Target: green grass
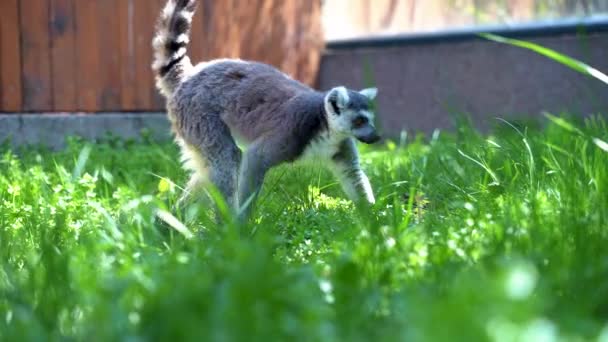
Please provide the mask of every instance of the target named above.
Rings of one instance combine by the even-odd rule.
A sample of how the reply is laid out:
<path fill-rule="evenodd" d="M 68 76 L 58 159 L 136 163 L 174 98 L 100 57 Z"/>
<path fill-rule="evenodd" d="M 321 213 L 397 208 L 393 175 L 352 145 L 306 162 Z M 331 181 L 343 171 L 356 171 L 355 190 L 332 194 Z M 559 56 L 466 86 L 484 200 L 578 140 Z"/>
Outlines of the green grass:
<path fill-rule="evenodd" d="M 270 174 L 260 199 L 255 222 L 240 238 L 235 226 L 216 226 L 207 207 L 199 206 L 178 217 L 186 226 L 181 232 L 154 219 L 158 208 L 169 212 L 185 179 L 174 144 L 134 143 L 111 139 L 91 146 L 73 139 L 66 151 L 54 153 L 31 149 L 14 153 L 5 146 L 0 157 L 0 340 L 201 340 L 228 341 L 232 340 L 383 341 L 424 340 L 503 341 L 608 340 L 608 124 L 596 117 L 577 124 L 549 115 L 543 128 L 528 128 L 500 121 L 491 135 L 485 136 L 464 125 L 452 134 L 442 133 L 426 139 L 417 136 L 402 147 L 390 142 L 380 149 L 364 148 L 363 161 L 379 202 L 370 210 L 352 207 L 325 170 L 305 165 L 278 168 Z"/>

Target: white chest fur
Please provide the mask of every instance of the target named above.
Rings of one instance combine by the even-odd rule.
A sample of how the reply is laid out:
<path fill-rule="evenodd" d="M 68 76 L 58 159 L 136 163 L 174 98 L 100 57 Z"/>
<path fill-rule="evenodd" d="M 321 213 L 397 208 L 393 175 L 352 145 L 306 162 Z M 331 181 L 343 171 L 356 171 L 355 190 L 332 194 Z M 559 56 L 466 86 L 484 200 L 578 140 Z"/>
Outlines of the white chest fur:
<path fill-rule="evenodd" d="M 341 136 L 334 134 L 323 133 L 318 137 L 309 143 L 309 144 L 304 151 L 303 155 L 304 159 L 313 159 L 330 160 L 338 151 L 340 144 L 345 138 Z"/>

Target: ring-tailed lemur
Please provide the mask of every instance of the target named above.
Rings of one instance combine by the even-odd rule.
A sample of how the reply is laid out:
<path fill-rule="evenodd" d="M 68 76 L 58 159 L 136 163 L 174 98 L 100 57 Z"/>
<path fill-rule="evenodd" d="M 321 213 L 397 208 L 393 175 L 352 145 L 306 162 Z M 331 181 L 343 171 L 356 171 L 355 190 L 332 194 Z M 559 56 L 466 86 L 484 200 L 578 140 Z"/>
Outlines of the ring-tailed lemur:
<path fill-rule="evenodd" d="M 373 204 L 375 199 L 368 179 L 360 167 L 358 154 L 353 137 L 365 143 L 374 143 L 380 139 L 373 124 L 373 114 L 368 105 L 378 92 L 373 87 L 356 92 L 339 86 L 327 92 L 318 92 L 266 64 L 235 59 L 218 59 L 193 66 L 186 54 L 191 21 L 194 13 L 196 0 L 169 0 L 162 12 L 157 27 L 157 34 L 153 42 L 155 57 L 153 68 L 158 89 L 166 97 L 168 114 L 176 140 L 180 146 L 185 164 L 193 173 L 184 194 L 194 191 L 207 178 L 219 189 L 229 204 L 239 207 L 245 205 L 246 209 L 241 211 L 241 219 L 249 215 L 250 202 L 261 188 L 265 174 L 272 167 L 285 162 L 292 162 L 302 157 L 317 156 L 328 161 L 350 199 L 356 201 L 363 199 Z M 234 139 L 239 138 L 251 143 L 243 157 Z"/>

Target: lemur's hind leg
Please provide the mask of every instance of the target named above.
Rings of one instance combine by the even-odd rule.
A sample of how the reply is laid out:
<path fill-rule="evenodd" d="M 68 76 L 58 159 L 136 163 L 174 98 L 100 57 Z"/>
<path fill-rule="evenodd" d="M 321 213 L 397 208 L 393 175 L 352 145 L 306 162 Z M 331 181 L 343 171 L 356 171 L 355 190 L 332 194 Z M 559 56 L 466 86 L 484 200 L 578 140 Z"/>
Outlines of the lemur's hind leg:
<path fill-rule="evenodd" d="M 176 140 L 181 149 L 181 160 L 185 169 L 190 170 L 190 178 L 176 204 L 176 208 L 181 208 L 189 201 L 198 197 L 205 181 L 208 177 L 207 164 L 205 161 L 199 148 L 191 144 L 186 143 L 183 139 L 178 136 Z"/>
<path fill-rule="evenodd" d="M 179 198 L 176 203 L 176 207 L 181 208 L 190 200 L 194 198 L 198 197 L 204 183 L 204 177 L 197 171 L 192 171 L 190 178 L 183 191 L 181 196 Z"/>
<path fill-rule="evenodd" d="M 253 142 L 246 152 L 240 167 L 240 171 L 238 179 L 238 194 L 237 201 L 240 211 L 239 220 L 244 223 L 250 216 L 256 199 L 262 187 L 265 176 L 269 169 L 285 161 L 290 159 L 294 149 L 293 142 L 277 133 L 273 139 L 261 138 Z"/>
<path fill-rule="evenodd" d="M 263 143 L 259 142 L 251 145 L 246 152 L 240 167 L 238 182 L 238 188 L 237 203 L 239 210 L 239 220 L 243 222 L 249 218 L 256 198 L 262 186 L 265 175 L 270 167 L 269 163 L 265 161 L 263 150 Z"/>
<path fill-rule="evenodd" d="M 367 176 L 361 169 L 359 162 L 359 158 L 355 143 L 351 137 L 342 142 L 337 153 L 332 158 L 333 164 L 331 168 L 334 174 L 339 180 L 346 195 L 354 202 L 359 202 L 364 200 L 371 204 L 375 203 L 375 198 L 369 181 Z"/>
<path fill-rule="evenodd" d="M 201 157 L 205 164 L 204 177 L 201 173 L 193 175 L 189 185 L 195 188 L 202 186 L 207 179 L 217 188 L 231 208 L 235 208 L 235 196 L 238 172 L 241 158 L 241 152 L 234 140 L 227 125 L 221 119 L 218 115 L 205 115 L 203 116 L 198 116 L 196 121 L 191 123 L 183 133 L 190 144 L 196 146 L 196 149 L 200 151 Z"/>

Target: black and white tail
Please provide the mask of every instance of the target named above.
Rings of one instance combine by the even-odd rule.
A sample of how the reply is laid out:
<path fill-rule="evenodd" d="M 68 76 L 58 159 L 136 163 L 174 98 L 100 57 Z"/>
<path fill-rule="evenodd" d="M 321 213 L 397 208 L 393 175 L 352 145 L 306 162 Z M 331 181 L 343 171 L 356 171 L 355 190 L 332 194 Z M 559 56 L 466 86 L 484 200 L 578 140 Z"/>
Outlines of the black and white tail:
<path fill-rule="evenodd" d="M 169 0 L 163 10 L 158 21 L 156 35 L 153 41 L 154 57 L 154 61 L 152 67 L 155 73 L 157 87 L 164 96 L 169 98 L 175 89 L 181 82 L 192 65 L 187 55 L 187 46 L 189 42 L 189 36 L 192 18 L 196 7 L 196 0 Z"/>

